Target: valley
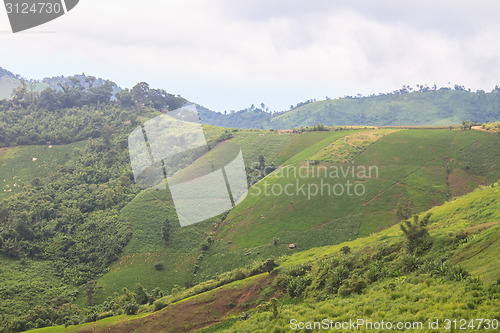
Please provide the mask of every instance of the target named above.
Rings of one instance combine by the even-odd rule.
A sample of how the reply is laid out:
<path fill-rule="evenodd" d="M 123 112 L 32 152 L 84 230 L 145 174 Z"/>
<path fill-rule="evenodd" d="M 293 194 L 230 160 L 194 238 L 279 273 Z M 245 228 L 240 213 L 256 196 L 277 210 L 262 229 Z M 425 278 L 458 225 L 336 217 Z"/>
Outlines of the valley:
<path fill-rule="evenodd" d="M 35 109 L 36 100 L 14 116 L 18 105 L 9 101 L 0 102 L 0 127 L 10 129 L 0 136 L 3 147 L 0 153 L 0 259 L 1 331 L 80 332 L 130 332 L 227 331 L 286 331 L 291 319 L 330 318 L 340 321 L 353 317 L 422 321 L 437 315 L 441 318 L 482 316 L 498 321 L 499 214 L 500 142 L 497 123 L 478 124 L 479 130 L 463 126 L 327 126 L 319 124 L 287 130 L 227 128 L 204 124 L 202 128 L 210 150 L 189 168 L 224 150 L 227 144 L 236 144 L 242 152 L 249 189 L 247 196 L 227 213 L 181 228 L 170 191 L 157 188 L 141 189 L 135 184 L 127 148 L 127 136 L 136 126 L 165 112 L 143 104 L 128 108 L 115 101 L 104 104 L 74 106 L 55 110 Z"/>

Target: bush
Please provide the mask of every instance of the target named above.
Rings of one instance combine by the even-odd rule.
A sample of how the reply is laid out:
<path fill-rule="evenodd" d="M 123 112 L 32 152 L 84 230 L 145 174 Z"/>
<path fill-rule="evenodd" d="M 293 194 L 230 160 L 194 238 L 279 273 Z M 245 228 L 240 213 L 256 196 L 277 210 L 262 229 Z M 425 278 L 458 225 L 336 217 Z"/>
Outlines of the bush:
<path fill-rule="evenodd" d="M 346 297 L 354 293 L 361 294 L 364 289 L 366 288 L 367 284 L 365 280 L 360 278 L 354 277 L 353 278 L 349 280 L 345 280 L 338 290 L 338 294 L 342 297 Z"/>
<path fill-rule="evenodd" d="M 98 316 L 96 312 L 92 312 L 90 313 L 89 313 L 85 319 L 85 322 L 96 322 L 94 321 L 98 320 Z"/>
<path fill-rule="evenodd" d="M 100 320 L 106 318 L 112 317 L 114 315 L 112 311 L 107 311 L 105 312 L 99 313 L 97 319 L 98 320 Z"/>
<path fill-rule="evenodd" d="M 407 220 L 400 224 L 400 227 L 404 234 L 406 238 L 406 242 L 407 248 L 410 253 L 414 253 L 418 255 L 422 254 L 425 251 L 430 248 L 431 244 L 432 244 L 430 238 L 427 228 L 431 215 L 429 212 L 425 217 L 419 220 L 419 216 L 414 214 L 413 221 Z"/>
<path fill-rule="evenodd" d="M 273 258 L 268 258 L 265 262 L 261 263 L 259 263 L 253 267 L 254 268 L 250 271 L 250 275 L 254 275 L 266 272 L 271 273 L 274 269 L 275 268 L 279 266 Z"/>
<path fill-rule="evenodd" d="M 154 269 L 158 271 L 163 271 L 165 267 L 164 268 L 164 263 L 161 261 L 154 264 Z"/>
<path fill-rule="evenodd" d="M 124 310 L 125 314 L 129 315 L 133 315 L 137 314 L 139 307 L 139 305 L 134 303 L 129 303 L 124 306 Z"/>
<path fill-rule="evenodd" d="M 166 307 L 167 305 L 168 304 L 164 301 L 160 299 L 158 300 L 157 300 L 153 303 L 154 305 L 154 311 L 158 311 Z"/>
<path fill-rule="evenodd" d="M 349 246 L 343 246 L 340 250 L 341 253 L 345 254 L 349 254 L 351 250 Z"/>

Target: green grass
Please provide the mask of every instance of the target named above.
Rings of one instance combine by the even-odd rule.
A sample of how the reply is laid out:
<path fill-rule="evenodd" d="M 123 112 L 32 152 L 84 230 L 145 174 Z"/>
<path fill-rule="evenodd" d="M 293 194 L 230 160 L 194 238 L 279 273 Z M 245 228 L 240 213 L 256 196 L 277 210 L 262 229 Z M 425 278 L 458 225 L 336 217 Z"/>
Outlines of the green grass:
<path fill-rule="evenodd" d="M 354 160 L 356 165 L 374 165 L 378 167 L 380 177 L 360 181 L 365 185 L 366 193 L 363 197 L 347 196 L 320 195 L 308 198 L 302 194 L 289 196 L 272 194 L 271 187 L 282 188 L 298 179 L 293 175 L 281 177 L 276 173 L 267 177 L 251 188 L 246 199 L 229 213 L 225 223 L 219 229 L 217 246 L 202 260 L 199 279 L 208 278 L 222 271 L 269 256 L 279 256 L 291 253 L 285 246 L 290 243 L 296 243 L 299 251 L 312 247 L 343 242 L 375 233 L 396 223 L 395 210 L 399 200 L 405 198 L 412 200 L 418 213 L 444 202 L 450 198 L 450 189 L 447 177 L 447 167 L 465 151 L 474 149 L 477 160 L 489 154 L 489 143 L 498 140 L 494 135 L 472 131 L 465 132 L 445 130 L 405 130 L 373 136 L 371 145 L 365 142 L 372 130 L 331 132 L 322 140 L 308 147 L 284 163 L 302 167 L 305 160 L 317 156 L 326 148 L 333 149 L 340 141 L 342 145 L 353 140 L 362 143 L 363 151 L 359 152 L 356 145 L 352 145 L 357 155 Z M 321 181 L 333 185 L 346 179 L 328 179 L 316 178 L 299 179 L 300 183 L 321 185 Z M 474 166 L 463 171 L 472 178 L 481 171 Z M 273 238 L 278 238 L 281 246 L 272 247 Z M 493 170 L 491 179 L 500 178 L 500 173 Z M 500 154 L 489 158 L 493 165 Z M 471 183 L 468 190 L 480 185 Z M 269 195 L 263 195 L 266 184 Z M 324 163 L 328 168 L 333 164 Z"/>
<path fill-rule="evenodd" d="M 424 276 L 409 276 L 408 279 L 383 281 L 374 283 L 362 295 L 355 295 L 345 299 L 338 297 L 325 301 L 304 301 L 297 304 L 283 304 L 280 309 L 279 317 L 275 320 L 270 310 L 252 312 L 248 320 L 242 321 L 232 321 L 228 329 L 222 323 L 220 332 L 274 332 L 291 330 L 290 320 L 295 319 L 299 322 L 320 322 L 325 318 L 334 322 L 348 322 L 357 318 L 369 320 L 373 323 L 391 321 L 395 326 L 397 322 L 422 323 L 422 330 L 416 327 L 397 331 L 407 332 L 424 331 L 428 328 L 428 320 L 439 320 L 441 331 L 445 319 L 467 319 L 467 323 L 473 318 L 479 318 L 500 319 L 500 313 L 498 309 L 500 301 L 496 299 L 481 302 L 483 291 L 472 293 L 465 282 L 443 281 L 439 282 Z M 334 330 L 348 333 L 353 331 L 348 329 Z M 466 331 L 483 332 L 484 330 L 470 329 Z M 389 332 L 389 330 L 375 330 L 382 332 Z M 364 332 L 365 327 L 359 329 Z"/>
<path fill-rule="evenodd" d="M 483 171 L 471 163 L 466 171 L 464 164 L 469 149 L 473 149 L 478 160 L 488 155 L 497 139 L 494 135 L 477 131 L 423 130 L 381 130 L 365 129 L 326 132 L 307 132 L 299 134 L 280 133 L 269 131 L 238 131 L 232 140 L 240 145 L 247 160 L 258 159 L 259 154 L 265 155 L 266 161 L 279 161 L 284 164 L 299 167 L 306 161 L 322 154 L 326 149 L 331 152 L 340 147 L 343 161 L 354 158 L 355 165 L 376 165 L 379 169 L 379 177 L 361 181 L 367 190 L 365 196 L 318 196 L 310 198 L 301 194 L 290 197 L 285 195 L 273 196 L 255 195 L 266 184 L 283 186 L 296 181 L 295 176 L 281 177 L 270 175 L 251 188 L 248 197 L 230 212 L 225 222 L 217 231 L 215 241 L 201 261 L 197 273 L 192 276 L 192 268 L 199 253 L 199 247 L 204 235 L 213 230 L 215 220 L 180 228 L 177 222 L 175 210 L 167 191 L 144 191 L 122 210 L 122 214 L 131 224 L 133 235 L 121 258 L 99 282 L 102 287 L 102 299 L 125 286 L 132 287 L 139 281 L 149 290 L 156 287 L 167 290 L 186 281 L 202 282 L 226 271 L 251 265 L 254 261 L 291 254 L 287 244 L 296 243 L 299 248 L 294 252 L 307 250 L 314 247 L 341 243 L 347 241 L 357 242 L 356 237 L 365 237 L 396 224 L 395 209 L 400 198 L 410 198 L 420 212 L 449 200 L 450 190 L 447 184 L 446 166 L 457 168 L 469 176 Z M 175 221 L 168 247 L 161 238 L 161 227 L 166 218 Z M 320 178 L 301 179 L 304 183 L 320 185 L 322 180 L 332 185 L 346 179 L 324 179 Z M 164 261 L 166 271 L 158 272 L 153 270 L 154 261 Z M 208 128 L 212 137 L 222 134 L 220 128 Z M 323 163 L 327 167 L 335 166 L 334 159 Z M 490 180 L 500 175 L 493 168 Z M 490 164 L 494 165 L 497 157 L 489 157 Z M 278 239 L 278 245 L 273 245 L 273 237 Z M 468 190 L 478 185 L 472 182 Z M 366 237 L 360 241 L 363 245 Z"/>
<path fill-rule="evenodd" d="M 287 145 L 283 147 L 281 151 L 274 161 L 278 164 L 282 164 L 290 158 L 320 141 L 326 139 L 332 135 L 331 132 L 323 131 L 317 132 L 304 132 L 299 135 L 292 133 L 287 133 L 284 135 L 292 136 L 293 138 Z"/>
<path fill-rule="evenodd" d="M 305 160 L 309 159 L 316 154 L 319 150 L 324 148 L 336 140 L 347 135 L 357 132 L 353 130 L 346 130 L 348 131 L 343 131 L 325 132 L 329 134 L 322 136 L 317 135 L 320 140 L 313 144 L 308 146 L 307 148 L 302 150 L 283 162 L 284 165 L 297 163 Z M 314 138 L 310 136 L 306 137 L 306 141 L 313 139 Z"/>
<path fill-rule="evenodd" d="M 269 304 L 264 304 L 255 310 L 249 309 L 250 317 L 245 321 L 235 320 L 235 316 L 220 316 L 214 320 L 223 320 L 211 328 L 205 328 L 202 332 L 220 331 L 225 332 L 254 332 L 285 331 L 290 329 L 290 319 L 301 321 L 320 321 L 325 318 L 335 321 L 348 321 L 353 318 L 362 318 L 377 322 L 422 322 L 426 325 L 428 320 L 460 319 L 483 318 L 500 320 L 500 302 L 493 287 L 468 280 L 455 281 L 447 278 L 432 276 L 426 273 L 411 273 L 392 277 L 383 278 L 370 284 L 361 294 L 354 294 L 348 297 L 331 296 L 326 300 L 283 297 L 278 305 L 278 317 L 274 317 Z M 500 184 L 493 184 L 429 210 L 433 214 L 429 228 L 433 246 L 426 254 L 426 258 L 437 258 L 445 256 L 455 264 L 462 264 L 473 277 L 477 275 L 485 281 L 494 281 L 498 278 L 500 235 L 499 213 Z M 395 244 L 402 244 L 404 237 L 397 225 L 376 234 L 337 245 L 313 248 L 285 258 L 276 271 L 279 276 L 287 273 L 287 269 L 305 264 L 317 264 L 323 259 L 337 256 L 341 247 L 349 246 L 354 254 L 370 253 L 377 249 Z M 182 304 L 211 304 L 231 290 L 242 291 L 257 279 L 269 274 L 263 274 L 232 283 L 179 301 L 175 309 L 169 307 L 156 314 L 142 318 L 123 316 L 78 326 L 81 330 L 93 327 L 104 329 L 117 325 L 124 328 L 124 321 L 131 327 L 144 323 L 158 327 L 165 324 L 165 319 L 173 315 L 168 311 L 177 311 Z M 455 234 L 465 230 L 470 234 L 468 241 L 451 250 L 449 241 L 453 240 Z M 251 292 L 244 292 L 245 297 L 256 296 Z M 52 332 L 62 329 L 57 326 Z M 407 328 L 408 333 L 416 330 Z M 467 329 L 474 332 L 478 329 Z"/>
<path fill-rule="evenodd" d="M 120 259 L 110 267 L 110 271 L 98 280 L 99 284 L 102 288 L 101 301 L 115 292 L 121 292 L 123 287 L 133 288 L 137 283 L 141 283 L 146 289 L 151 290 L 157 287 L 163 290 L 170 290 L 176 285 L 183 286 L 185 282 L 192 279 L 192 268 L 204 235 L 216 219 L 181 228 L 178 222 L 175 210 L 169 193 L 165 191 L 144 190 L 122 210 L 122 215 L 131 225 L 133 236 L 125 248 Z M 167 218 L 172 222 L 171 236 L 168 244 L 162 239 L 161 228 Z M 161 271 L 154 270 L 154 264 L 158 262 L 163 262 L 165 268 Z"/>
<path fill-rule="evenodd" d="M 269 131 L 260 130 L 256 131 L 241 131 L 234 133 L 234 137 L 231 142 L 239 146 L 242 151 L 246 166 L 250 167 L 252 162 L 258 162 L 260 155 L 264 156 L 267 165 L 268 164 L 275 161 L 283 148 L 298 136 L 298 134 L 280 133 L 276 131 Z"/>
<path fill-rule="evenodd" d="M 270 126 L 277 129 L 307 126 L 313 126 L 319 123 L 330 126 L 335 125 L 361 125 L 384 126 L 416 125 L 421 126 L 459 124 L 463 121 L 469 119 L 475 121 L 497 120 L 500 103 L 500 93 L 476 94 L 467 92 L 450 90 L 439 90 L 434 92 L 387 95 L 353 99 L 351 98 L 317 101 L 278 115 L 271 118 Z"/>
<path fill-rule="evenodd" d="M 469 235 L 476 234 L 466 245 L 458 248 L 452 255 L 452 259 L 455 264 L 463 263 L 473 275 L 478 275 L 486 281 L 495 281 L 499 276 L 500 258 L 497 251 L 500 241 L 497 236 L 500 223 L 500 184 L 496 183 L 489 186 L 482 187 L 466 195 L 454 199 L 441 205 L 428 210 L 432 215 L 429 227 L 433 243 L 432 252 L 438 257 L 446 246 L 445 242 L 452 236 L 461 231 L 468 233 Z M 382 244 L 388 245 L 400 242 L 402 233 L 398 224 L 372 235 L 336 245 L 313 248 L 302 252 L 296 253 L 279 267 L 283 269 L 319 259 L 329 254 L 338 252 L 342 246 L 348 246 L 354 251 L 366 248 L 372 248 Z M 474 261 L 480 253 L 485 256 L 480 263 Z M 483 254 L 481 250 L 477 252 L 479 244 L 488 250 Z"/>
<path fill-rule="evenodd" d="M 90 327 L 95 328 L 102 326 L 130 321 L 139 318 L 149 315 L 146 313 L 135 315 L 119 315 L 99 320 L 99 321 L 93 324 L 88 324 L 88 323 L 76 325 L 71 325 L 67 327 L 63 326 L 55 326 L 37 329 L 31 330 L 28 332 L 40 333 L 38 332 L 44 333 L 75 332 L 81 332 L 84 328 L 86 329 Z"/>
<path fill-rule="evenodd" d="M 5 198 L 14 194 L 22 191 L 23 186 L 30 183 L 34 178 L 45 176 L 69 159 L 77 149 L 82 148 L 86 145 L 86 141 L 65 145 L 54 145 L 50 149 L 48 145 L 40 146 L 27 146 L 6 148 L 4 153 L 0 152 L 0 199 Z"/>

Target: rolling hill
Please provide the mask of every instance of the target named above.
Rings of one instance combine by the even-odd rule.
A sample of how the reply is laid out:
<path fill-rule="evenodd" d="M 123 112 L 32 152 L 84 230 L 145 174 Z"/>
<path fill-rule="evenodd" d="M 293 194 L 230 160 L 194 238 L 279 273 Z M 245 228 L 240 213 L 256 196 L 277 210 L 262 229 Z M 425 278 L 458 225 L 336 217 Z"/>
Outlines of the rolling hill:
<path fill-rule="evenodd" d="M 131 108 L 114 101 L 52 109 L 34 107 L 45 98 L 35 101 L 0 101 L 1 139 L 5 146 L 0 151 L 0 182 L 4 182 L 0 205 L 0 289 L 0 330 L 11 332 L 50 326 L 44 331 L 83 331 L 134 331 L 138 326 L 150 331 L 214 330 L 252 331 L 285 330 L 291 315 L 298 312 L 303 318 L 325 315 L 343 320 L 348 315 L 364 315 L 375 320 L 391 317 L 412 320 L 426 318 L 434 311 L 442 317 L 483 315 L 498 320 L 498 292 L 494 284 L 498 278 L 498 180 L 500 176 L 500 138 L 497 123 L 467 131 L 457 126 L 419 127 L 319 126 L 290 130 L 241 129 L 202 125 L 211 150 L 191 167 L 234 143 L 242 149 L 249 185 L 253 185 L 245 199 L 231 211 L 181 229 L 170 193 L 155 189 L 142 190 L 134 183 L 127 148 L 127 135 L 142 122 L 159 115 L 162 111 L 134 100 Z M 449 93 L 455 99 L 481 95 L 460 91 L 434 91 L 419 95 Z M 260 112 L 254 110 L 246 120 L 257 123 Z M 406 219 L 407 230 L 402 232 L 396 224 Z M 413 95 L 387 95 L 388 101 Z M 411 243 L 411 236 L 416 229 L 420 241 Z M 411 112 L 412 100 L 401 102 Z M 317 102 L 301 106 L 305 112 Z M 410 222 L 415 213 L 420 224 Z M 326 310 L 333 305 L 342 312 Z M 57 98 L 67 98 L 68 93 L 60 93 Z M 77 325 L 97 321 L 89 327 Z"/>
<path fill-rule="evenodd" d="M 240 276 L 241 280 L 220 286 L 212 280 L 212 287 L 206 284 L 206 290 L 195 287 L 159 300 L 155 304 L 161 304 L 153 314 L 144 313 L 136 316 L 119 316 L 81 325 L 40 329 L 32 332 L 130 332 L 139 329 L 143 332 L 168 332 L 189 331 L 212 332 L 263 332 L 289 330 L 294 324 L 327 320 L 336 324 L 359 318 L 372 322 L 409 323 L 398 330 L 405 332 L 428 328 L 429 322 L 439 320 L 438 332 L 455 319 L 461 324 L 470 325 L 467 330 L 474 332 L 484 331 L 487 323 L 491 329 L 496 330 L 500 317 L 499 256 L 500 245 L 499 184 L 492 184 L 433 208 L 427 212 L 431 217 L 428 227 L 431 246 L 421 255 L 409 254 L 405 248 L 406 240 L 398 225 L 366 237 L 332 246 L 314 248 L 282 259 L 272 273 L 265 273 L 245 278 L 245 274 Z M 476 316 L 484 321 L 475 321 Z M 348 328 L 338 330 L 348 332 Z"/>
<path fill-rule="evenodd" d="M 247 129 L 251 128 L 262 129 L 288 129 L 304 127 L 322 124 L 328 126 L 345 126 L 349 125 L 358 126 L 421 126 L 456 125 L 466 120 L 483 123 L 497 121 L 500 116 L 500 92 L 497 87 L 490 92 L 479 91 L 473 92 L 457 85 L 454 89 L 446 87 L 436 89 L 422 89 L 418 91 L 411 91 L 406 88 L 390 93 L 361 97 L 347 97 L 300 103 L 290 110 L 271 113 L 255 108 L 232 112 L 225 114 L 212 111 L 205 107 L 197 105 L 202 123 L 221 127 Z M 71 85 L 71 80 L 76 80 L 84 87 L 89 87 L 88 78 L 84 73 L 69 77 L 57 76 L 36 81 L 31 80 L 34 84 L 33 91 L 40 91 L 48 87 L 57 90 L 61 90 L 60 84 L 66 83 Z M 11 97 L 12 90 L 20 85 L 22 77 L 14 74 L 0 67 L 0 100 Z M 105 80 L 97 78 L 94 83 L 95 87 L 105 84 Z M 113 96 L 123 89 L 114 85 L 113 90 Z"/>
<path fill-rule="evenodd" d="M 466 194 L 480 185 L 490 184 L 500 178 L 500 170 L 498 160 L 500 138 L 494 134 L 477 131 L 437 130 L 423 129 L 415 130 L 360 129 L 342 131 L 294 133 L 271 131 L 237 131 L 231 140 L 241 146 L 248 169 L 254 167 L 261 154 L 269 161 L 282 167 L 264 178 L 251 188 L 247 198 L 227 214 L 196 225 L 180 228 L 169 193 L 155 190 L 144 191 L 122 210 L 122 214 L 132 227 L 132 238 L 120 259 L 110 267 L 110 271 L 98 280 L 101 301 L 128 286 L 140 283 L 148 290 L 158 287 L 165 290 L 203 282 L 227 271 L 247 266 L 270 257 L 277 257 L 290 254 L 288 244 L 295 243 L 298 251 L 344 242 L 371 235 L 397 223 L 396 210 L 400 200 L 411 200 L 415 212 L 422 212 L 455 196 Z M 288 184 L 296 184 L 297 180 L 306 184 L 328 184 L 332 188 L 338 184 L 345 185 L 347 181 L 362 184 L 367 192 L 360 196 L 336 195 L 314 195 L 309 198 L 307 192 L 290 195 L 264 195 L 264 188 L 283 188 Z M 377 166 L 378 174 L 366 179 L 349 176 L 333 178 L 323 174 L 305 179 L 283 171 L 294 168 L 306 168 L 310 171 L 349 166 Z M 166 244 L 161 238 L 160 231 L 166 219 L 174 222 L 170 241 Z M 153 265 L 161 261 L 166 269 L 157 272 Z M 208 239 L 210 243 L 205 250 L 201 247 Z"/>
<path fill-rule="evenodd" d="M 205 110 L 199 113 L 203 123 L 219 126 L 241 128 L 290 129 L 317 125 L 338 126 L 352 125 L 359 126 L 365 125 L 370 126 L 431 126 L 459 124 L 466 120 L 477 122 L 488 122 L 495 121 L 500 115 L 500 92 L 496 90 L 489 93 L 441 88 L 436 90 L 413 92 L 381 94 L 376 96 L 352 98 L 348 97 L 310 102 L 288 111 L 270 114 L 257 109 L 253 110 L 244 110 L 225 115 Z"/>
<path fill-rule="evenodd" d="M 389 126 L 414 125 L 422 126 L 458 124 L 465 120 L 484 122 L 493 121 L 499 117 L 500 96 L 499 92 L 483 93 L 473 93 L 466 91 L 444 88 L 434 91 L 397 94 L 389 94 L 370 97 L 354 98 L 345 98 L 313 102 L 287 112 L 278 115 L 272 118 L 270 124 L 271 128 L 293 128 L 305 126 L 313 126 L 319 123 L 327 125 L 356 125 Z"/>

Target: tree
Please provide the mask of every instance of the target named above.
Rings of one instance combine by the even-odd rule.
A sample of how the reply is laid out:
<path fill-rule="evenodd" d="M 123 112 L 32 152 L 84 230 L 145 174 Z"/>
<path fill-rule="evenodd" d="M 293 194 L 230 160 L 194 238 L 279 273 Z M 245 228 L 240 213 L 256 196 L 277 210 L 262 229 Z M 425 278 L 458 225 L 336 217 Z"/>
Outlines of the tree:
<path fill-rule="evenodd" d="M 414 215 L 413 220 L 414 221 L 406 220 L 399 225 L 404 234 L 406 239 L 406 243 L 407 249 L 410 253 L 414 254 L 419 255 L 428 249 L 432 244 L 427 228 L 430 218 L 432 214 L 428 213 L 426 216 L 419 220 L 418 215 Z"/>
<path fill-rule="evenodd" d="M 149 89 L 149 84 L 145 82 L 141 82 L 137 84 L 131 89 L 131 93 L 133 97 L 133 98 L 137 103 L 145 105 L 145 104 L 150 101 L 148 100 L 150 88 Z"/>
<path fill-rule="evenodd" d="M 125 314 L 129 315 L 133 315 L 137 314 L 139 307 L 139 305 L 134 303 L 129 303 L 124 306 L 124 310 Z"/>
<path fill-rule="evenodd" d="M 279 266 L 275 261 L 273 258 L 268 258 L 262 265 L 261 267 L 264 272 L 266 272 L 271 273 L 274 269 L 275 268 Z"/>
<path fill-rule="evenodd" d="M 13 101 L 14 101 L 18 102 L 24 100 L 25 97 L 27 93 L 27 86 L 25 81 L 23 80 L 21 80 L 21 85 L 16 88 L 12 91 L 12 96 L 11 94 Z"/>
<path fill-rule="evenodd" d="M 40 96 L 38 100 L 38 103 L 40 107 L 45 108 L 52 111 L 57 109 L 61 107 L 61 104 L 57 91 L 51 88 L 47 88 L 40 92 Z"/>
<path fill-rule="evenodd" d="M 96 80 L 97 79 L 93 76 L 90 76 L 85 78 L 85 82 L 88 84 L 88 88 L 92 88 Z"/>
<path fill-rule="evenodd" d="M 474 124 L 474 123 L 469 120 L 465 121 L 462 121 L 462 129 L 465 130 L 470 130 Z"/>
<path fill-rule="evenodd" d="M 149 299 L 149 296 L 146 290 L 141 284 L 137 284 L 135 290 L 136 302 L 139 304 L 144 304 L 148 303 Z"/>
<path fill-rule="evenodd" d="M 344 246 L 340 249 L 340 253 L 341 252 L 344 254 L 349 254 L 351 250 L 349 246 Z"/>
<path fill-rule="evenodd" d="M 97 104 L 102 103 L 104 104 L 110 101 L 112 95 L 113 89 L 117 85 L 113 82 L 108 80 L 103 84 L 96 87 L 90 87 L 85 93 L 85 104 Z"/>
<path fill-rule="evenodd" d="M 120 105 L 124 107 L 131 107 L 135 105 L 133 97 L 131 93 L 128 89 L 125 89 L 115 94 L 115 96 Z"/>

